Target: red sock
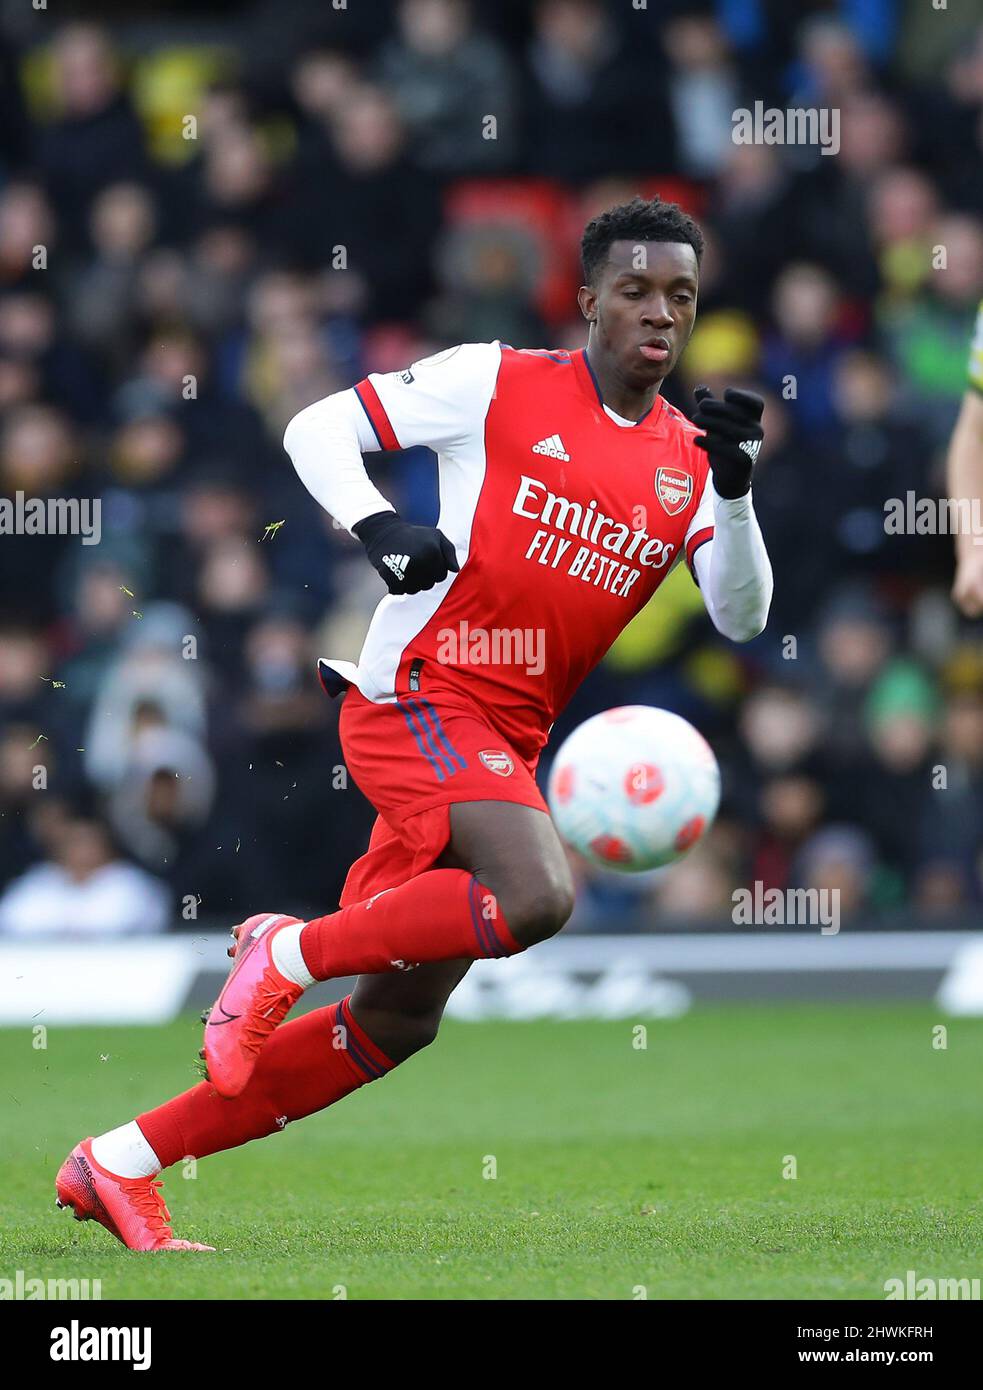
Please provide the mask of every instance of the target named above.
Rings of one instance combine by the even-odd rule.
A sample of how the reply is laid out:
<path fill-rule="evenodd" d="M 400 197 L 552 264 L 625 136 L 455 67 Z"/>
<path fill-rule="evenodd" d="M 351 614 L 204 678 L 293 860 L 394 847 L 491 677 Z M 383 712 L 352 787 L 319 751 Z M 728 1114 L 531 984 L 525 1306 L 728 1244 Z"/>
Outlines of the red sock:
<path fill-rule="evenodd" d="M 512 955 L 522 949 L 509 930 L 493 895 L 469 872 L 458 869 L 443 868 L 428 871 L 399 886 L 306 924 L 300 935 L 301 952 L 312 975 L 319 980 L 363 973 L 383 973 L 415 964 L 464 957 L 476 958 Z"/>
<path fill-rule="evenodd" d="M 267 1041 L 245 1090 L 235 1099 L 224 1099 L 205 1081 L 137 1118 L 140 1129 L 165 1169 L 187 1155 L 200 1158 L 282 1130 L 287 1121 L 299 1119 L 331 1105 L 367 1082 L 385 1074 L 395 1065 L 368 1037 L 352 1017 L 348 998 L 283 1024 Z"/>

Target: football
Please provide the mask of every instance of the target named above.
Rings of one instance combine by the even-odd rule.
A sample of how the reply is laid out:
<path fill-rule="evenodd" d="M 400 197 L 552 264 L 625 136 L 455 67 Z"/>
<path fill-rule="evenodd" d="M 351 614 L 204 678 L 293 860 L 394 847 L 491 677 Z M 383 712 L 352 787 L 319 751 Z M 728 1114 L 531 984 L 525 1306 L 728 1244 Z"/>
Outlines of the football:
<path fill-rule="evenodd" d="M 695 845 L 713 822 L 720 798 L 720 770 L 709 744 L 691 724 L 675 713 L 644 705 L 616 706 L 585 721 L 568 736 L 557 752 L 548 781 L 548 802 L 560 835 L 568 844 L 595 865 L 629 874 L 665 865 L 679 859 Z"/>

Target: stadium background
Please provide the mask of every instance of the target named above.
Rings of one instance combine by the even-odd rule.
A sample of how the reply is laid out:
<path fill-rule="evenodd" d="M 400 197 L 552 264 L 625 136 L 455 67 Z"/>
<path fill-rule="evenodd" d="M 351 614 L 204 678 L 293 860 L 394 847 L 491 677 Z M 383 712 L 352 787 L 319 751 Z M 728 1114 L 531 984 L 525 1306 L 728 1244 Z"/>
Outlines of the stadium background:
<path fill-rule="evenodd" d="M 307 915 L 333 908 L 348 865 L 364 846 L 373 813 L 341 771 L 336 705 L 319 692 L 312 665 L 320 651 L 354 656 L 382 586 L 354 541 L 328 520 L 299 484 L 279 442 L 287 419 L 309 401 L 454 342 L 499 337 L 517 346 L 582 346 L 576 303 L 578 234 L 594 211 L 639 191 L 681 200 L 708 232 L 697 331 L 667 394 L 685 408 L 696 383 L 751 385 L 768 399 L 754 498 L 776 572 L 775 602 L 766 634 L 744 648 L 717 639 L 683 568 L 623 635 L 554 729 L 552 746 L 584 716 L 619 702 L 676 708 L 708 734 L 725 771 L 724 808 L 706 844 L 675 869 L 634 880 L 585 874 L 572 932 L 728 925 L 735 886 L 839 887 L 845 923 L 947 925 L 978 912 L 983 882 L 983 644 L 950 603 L 951 539 L 885 534 L 885 499 L 938 495 L 983 279 L 983 27 L 970 4 L 812 3 L 625 4 L 554 0 L 528 5 L 416 0 L 335 7 L 282 0 L 248 5 L 90 5 L 48 12 L 3 5 L 0 190 L 0 485 L 4 495 L 101 497 L 102 543 L 87 548 L 75 537 L 4 536 L 0 545 L 0 932 L 186 930 L 235 921 L 259 905 Z M 754 103 L 833 106 L 841 112 L 841 151 L 732 143 L 732 111 Z M 433 456 L 413 450 L 371 461 L 379 486 L 413 520 L 435 517 Z"/>

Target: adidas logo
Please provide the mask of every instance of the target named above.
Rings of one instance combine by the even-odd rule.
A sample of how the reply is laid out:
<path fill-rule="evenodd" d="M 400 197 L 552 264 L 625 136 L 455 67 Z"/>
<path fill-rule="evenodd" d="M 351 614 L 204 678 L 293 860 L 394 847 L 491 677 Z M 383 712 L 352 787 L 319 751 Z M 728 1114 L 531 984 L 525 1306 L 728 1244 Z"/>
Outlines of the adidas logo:
<path fill-rule="evenodd" d="M 740 442 L 739 448 L 747 454 L 753 462 L 756 462 L 761 445 L 761 440 L 746 440 Z"/>
<path fill-rule="evenodd" d="M 557 433 L 532 446 L 532 453 L 569 462 L 571 457 L 565 450 L 561 438 Z"/>
<path fill-rule="evenodd" d="M 405 577 L 406 569 L 408 565 L 410 557 L 406 554 L 398 555 L 394 554 L 390 554 L 382 557 L 383 563 L 387 565 L 396 575 L 401 580 Z"/>

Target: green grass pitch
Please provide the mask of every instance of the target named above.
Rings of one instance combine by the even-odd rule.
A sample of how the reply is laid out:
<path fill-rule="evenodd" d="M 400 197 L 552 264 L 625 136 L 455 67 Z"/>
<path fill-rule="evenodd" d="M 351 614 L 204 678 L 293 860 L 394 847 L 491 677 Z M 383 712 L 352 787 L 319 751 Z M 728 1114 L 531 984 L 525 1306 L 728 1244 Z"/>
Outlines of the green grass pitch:
<path fill-rule="evenodd" d="M 104 1298 L 321 1298 L 381 1299 L 884 1298 L 884 1280 L 895 1276 L 976 1277 L 983 1275 L 983 1218 L 978 1181 L 983 1122 L 979 1100 L 983 1020 L 949 1020 L 947 1049 L 931 1045 L 938 1014 L 922 1006 L 703 1007 L 676 1021 L 649 1021 L 646 1049 L 633 1047 L 633 1021 L 446 1024 L 437 1044 L 379 1083 L 274 1137 L 201 1162 L 194 1180 L 171 1169 L 164 1186 L 177 1234 L 215 1244 L 217 1255 L 132 1255 L 93 1223 L 79 1224 L 53 1206 L 53 1177 L 69 1147 L 192 1083 L 201 1025 L 189 1018 L 166 1028 L 49 1029 L 47 1050 L 34 1050 L 30 1028 L 0 1030 L 4 1122 L 0 1167 L 0 1277 L 99 1278 Z M 791 1154 L 798 1176 L 783 1178 Z"/>

